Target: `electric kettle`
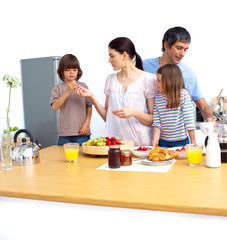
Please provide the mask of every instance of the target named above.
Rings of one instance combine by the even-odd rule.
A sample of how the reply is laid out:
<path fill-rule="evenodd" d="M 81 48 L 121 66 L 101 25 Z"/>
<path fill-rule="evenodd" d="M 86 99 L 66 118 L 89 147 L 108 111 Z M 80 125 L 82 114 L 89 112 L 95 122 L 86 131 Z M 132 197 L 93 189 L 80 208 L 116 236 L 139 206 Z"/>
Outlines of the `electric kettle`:
<path fill-rule="evenodd" d="M 20 129 L 15 133 L 14 138 L 15 147 L 13 150 L 12 155 L 12 159 L 13 165 L 18 166 L 27 166 L 36 164 L 40 162 L 39 154 L 38 150 L 40 149 L 41 145 L 38 143 L 33 143 L 33 137 L 31 133 L 28 130 L 24 129 Z M 22 133 L 26 133 L 29 137 L 31 142 L 27 143 L 26 142 L 26 138 L 22 138 L 22 144 L 20 144 L 16 146 L 17 140 L 17 136 Z"/>

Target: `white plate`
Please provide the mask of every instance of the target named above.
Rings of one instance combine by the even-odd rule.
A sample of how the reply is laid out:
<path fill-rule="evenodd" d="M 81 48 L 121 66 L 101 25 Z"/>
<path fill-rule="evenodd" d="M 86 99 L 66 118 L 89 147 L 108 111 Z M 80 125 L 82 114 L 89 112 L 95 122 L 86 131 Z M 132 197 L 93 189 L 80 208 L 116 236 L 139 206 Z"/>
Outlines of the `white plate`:
<path fill-rule="evenodd" d="M 178 147 L 173 147 L 166 149 L 169 150 L 174 150 L 175 152 L 176 149 L 180 149 L 186 146 L 180 146 Z"/>
<path fill-rule="evenodd" d="M 140 161 L 143 163 L 149 165 L 156 166 L 160 166 L 169 164 L 173 163 L 175 159 L 171 159 L 166 161 L 159 161 L 157 162 L 149 160 L 148 157 Z"/>
<path fill-rule="evenodd" d="M 182 158 L 183 159 L 187 158 L 187 154 L 186 151 L 176 151 L 176 149 L 180 149 L 184 146 L 180 146 L 178 147 L 173 147 L 166 149 L 169 150 L 174 150 L 175 151 L 180 155 L 176 158 Z M 207 148 L 203 147 L 203 153 L 201 154 L 205 155 L 206 151 L 206 149 Z"/>

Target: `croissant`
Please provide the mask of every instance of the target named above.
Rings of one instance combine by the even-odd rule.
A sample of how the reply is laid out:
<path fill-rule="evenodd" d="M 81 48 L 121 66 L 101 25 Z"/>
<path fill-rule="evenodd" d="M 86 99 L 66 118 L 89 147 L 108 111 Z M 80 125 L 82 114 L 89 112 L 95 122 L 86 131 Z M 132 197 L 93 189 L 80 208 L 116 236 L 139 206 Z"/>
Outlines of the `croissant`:
<path fill-rule="evenodd" d="M 169 150 L 159 147 L 154 147 L 150 152 L 149 156 L 149 160 L 154 161 L 164 161 L 172 159 L 177 157 L 178 156 L 178 152 L 177 154 L 174 150 Z"/>

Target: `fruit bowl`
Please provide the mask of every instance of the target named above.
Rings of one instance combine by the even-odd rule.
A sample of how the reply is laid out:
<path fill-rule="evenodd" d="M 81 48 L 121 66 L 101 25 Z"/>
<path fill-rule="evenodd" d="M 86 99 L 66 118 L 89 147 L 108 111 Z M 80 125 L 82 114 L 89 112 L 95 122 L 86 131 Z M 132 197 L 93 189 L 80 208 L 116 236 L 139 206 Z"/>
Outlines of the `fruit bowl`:
<path fill-rule="evenodd" d="M 149 156 L 150 152 L 151 151 L 153 147 L 151 146 L 136 146 L 131 148 L 130 149 L 130 150 L 134 156 L 139 157 L 145 157 Z"/>
<path fill-rule="evenodd" d="M 86 145 L 84 142 L 82 145 L 82 152 L 86 154 L 95 155 L 108 155 L 109 146 L 96 146 Z M 134 146 L 134 142 L 132 140 L 126 139 L 119 139 L 121 142 L 120 146 L 119 144 L 121 150 L 128 150 L 132 147 Z"/>

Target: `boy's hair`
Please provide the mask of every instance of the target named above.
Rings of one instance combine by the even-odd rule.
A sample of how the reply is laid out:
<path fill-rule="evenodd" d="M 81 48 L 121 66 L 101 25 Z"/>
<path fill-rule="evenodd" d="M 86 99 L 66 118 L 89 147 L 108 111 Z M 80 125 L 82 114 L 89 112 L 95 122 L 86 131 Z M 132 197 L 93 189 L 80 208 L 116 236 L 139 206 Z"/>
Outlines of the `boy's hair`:
<path fill-rule="evenodd" d="M 59 76 L 59 77 L 63 82 L 64 80 L 64 71 L 71 68 L 74 69 L 78 69 L 78 74 L 76 80 L 77 82 L 81 77 L 83 72 L 82 71 L 80 67 L 80 64 L 78 60 L 74 55 L 70 54 L 67 54 L 63 56 L 60 61 L 59 64 L 57 72 Z"/>
<path fill-rule="evenodd" d="M 182 73 L 179 67 L 175 64 L 167 64 L 161 67 L 157 70 L 157 74 L 161 74 L 162 76 L 162 86 L 163 94 L 165 94 L 167 98 L 167 103 L 166 108 L 176 108 L 180 106 L 181 98 L 181 90 L 185 87 L 183 78 Z"/>
<path fill-rule="evenodd" d="M 160 49 L 164 52 L 165 51 L 164 44 L 167 41 L 170 49 L 174 43 L 178 42 L 189 43 L 190 45 L 191 41 L 191 37 L 189 33 L 185 28 L 181 27 L 174 27 L 169 29 L 165 32 L 165 33 L 162 40 L 162 49 Z"/>

